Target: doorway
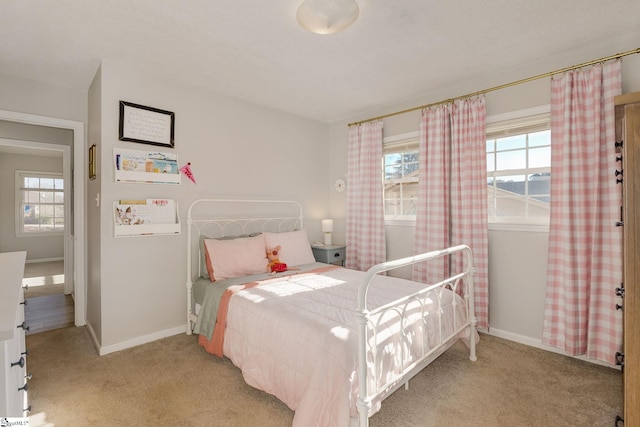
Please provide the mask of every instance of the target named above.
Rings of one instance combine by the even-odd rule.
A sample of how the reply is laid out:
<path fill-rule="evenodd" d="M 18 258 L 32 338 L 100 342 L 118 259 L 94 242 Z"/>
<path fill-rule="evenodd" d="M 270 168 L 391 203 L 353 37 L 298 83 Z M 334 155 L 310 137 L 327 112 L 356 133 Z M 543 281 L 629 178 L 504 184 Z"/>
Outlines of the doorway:
<path fill-rule="evenodd" d="M 69 145 L 42 143 L 18 140 L 0 139 L 0 175 L 3 181 L 0 187 L 1 202 L 0 215 L 0 249 L 4 252 L 27 251 L 27 258 L 23 282 L 25 305 L 25 317 L 29 327 L 28 334 L 74 325 L 73 280 L 73 260 L 69 246 L 73 220 L 71 206 L 71 140 L 67 136 Z"/>
<path fill-rule="evenodd" d="M 64 260 L 26 263 L 23 283 L 25 304 L 25 320 L 30 329 L 25 333 L 32 334 L 67 327 L 74 325 L 74 304 L 72 295 L 64 293 L 65 276 L 64 271 Z"/>
<path fill-rule="evenodd" d="M 64 228 L 70 232 L 65 232 L 64 247 L 64 263 L 65 293 L 73 294 L 73 317 L 75 326 L 84 326 L 86 322 L 86 273 L 85 238 L 86 234 L 85 225 L 85 181 L 86 181 L 84 124 L 80 122 L 8 111 L 0 110 L 0 120 L 45 127 L 71 130 L 73 135 L 72 145 L 66 146 L 67 160 L 64 165 L 65 182 L 73 183 L 67 187 L 69 192 L 68 200 L 73 200 L 73 203 L 65 204 L 65 218 L 72 218 L 72 222 Z M 55 144 L 39 143 L 29 143 L 21 141 L 0 140 L 0 144 L 25 146 L 25 144 L 41 149 L 55 149 Z"/>

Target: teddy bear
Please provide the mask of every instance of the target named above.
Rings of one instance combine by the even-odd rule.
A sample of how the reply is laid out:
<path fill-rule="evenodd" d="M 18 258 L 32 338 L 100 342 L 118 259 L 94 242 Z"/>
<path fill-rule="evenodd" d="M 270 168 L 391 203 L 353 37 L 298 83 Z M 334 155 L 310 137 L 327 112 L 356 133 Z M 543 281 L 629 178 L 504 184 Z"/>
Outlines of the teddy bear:
<path fill-rule="evenodd" d="M 267 251 L 267 258 L 269 262 L 267 266 L 267 272 L 273 275 L 278 272 L 282 272 L 287 271 L 287 265 L 279 260 L 278 256 L 281 246 L 279 245 L 274 248 L 267 248 L 266 253 Z"/>

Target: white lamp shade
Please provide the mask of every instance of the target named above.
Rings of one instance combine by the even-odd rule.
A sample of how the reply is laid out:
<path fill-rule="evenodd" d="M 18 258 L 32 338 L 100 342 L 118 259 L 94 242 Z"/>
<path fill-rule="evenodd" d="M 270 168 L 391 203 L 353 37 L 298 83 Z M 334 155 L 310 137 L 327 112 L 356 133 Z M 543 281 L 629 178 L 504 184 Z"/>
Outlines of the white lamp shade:
<path fill-rule="evenodd" d="M 322 229 L 323 233 L 329 233 L 333 232 L 333 220 L 331 219 L 326 219 L 322 220 Z"/>
<path fill-rule="evenodd" d="M 318 34 L 333 34 L 345 29 L 355 22 L 359 14 L 359 8 L 355 0 L 304 0 L 298 8 L 296 16 L 299 25 L 306 30 Z"/>

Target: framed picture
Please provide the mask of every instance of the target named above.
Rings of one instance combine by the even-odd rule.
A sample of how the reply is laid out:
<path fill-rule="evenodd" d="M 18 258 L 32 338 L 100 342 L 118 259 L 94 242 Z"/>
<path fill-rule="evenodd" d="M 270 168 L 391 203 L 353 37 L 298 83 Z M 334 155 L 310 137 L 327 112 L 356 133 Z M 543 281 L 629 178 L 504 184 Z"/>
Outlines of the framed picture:
<path fill-rule="evenodd" d="M 123 101 L 120 102 L 119 139 L 123 141 L 128 141 L 146 144 L 169 147 L 174 148 L 174 138 L 175 116 L 173 112 Z"/>
<path fill-rule="evenodd" d="M 94 144 L 90 146 L 89 153 L 89 163 L 88 167 L 89 173 L 89 179 L 91 180 L 95 180 L 96 178 L 96 145 Z"/>

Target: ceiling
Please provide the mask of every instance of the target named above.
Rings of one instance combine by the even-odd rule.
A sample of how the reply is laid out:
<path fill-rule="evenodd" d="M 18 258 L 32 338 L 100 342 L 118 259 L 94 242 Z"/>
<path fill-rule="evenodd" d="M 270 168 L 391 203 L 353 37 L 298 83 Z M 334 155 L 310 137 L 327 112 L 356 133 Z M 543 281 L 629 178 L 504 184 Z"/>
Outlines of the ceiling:
<path fill-rule="evenodd" d="M 329 36 L 314 35 L 297 27 L 295 15 L 299 0 L 0 0 L 0 73 L 87 90 L 102 59 L 131 63 L 165 77 L 269 107 L 330 123 L 354 117 L 379 108 L 433 92 L 434 88 L 450 86 L 482 76 L 518 69 L 527 70 L 528 64 L 578 51 L 593 52 L 595 46 L 615 46 L 616 51 L 607 51 L 606 55 L 640 47 L 640 1 L 636 0 L 377 0 L 358 0 L 362 12 L 357 22 L 344 32 Z M 599 58 L 586 56 L 581 62 Z M 472 91 L 486 89 L 473 86 Z"/>

